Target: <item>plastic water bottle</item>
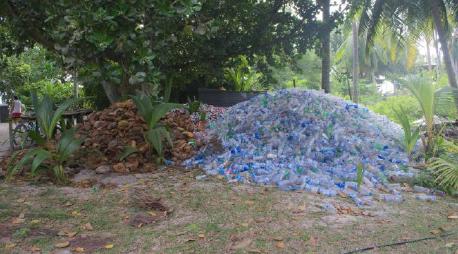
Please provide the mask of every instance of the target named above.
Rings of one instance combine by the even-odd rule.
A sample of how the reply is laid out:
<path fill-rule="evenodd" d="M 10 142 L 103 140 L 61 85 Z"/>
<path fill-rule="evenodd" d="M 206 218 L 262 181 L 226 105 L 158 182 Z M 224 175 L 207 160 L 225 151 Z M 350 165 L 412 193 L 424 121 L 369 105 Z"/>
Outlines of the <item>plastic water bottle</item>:
<path fill-rule="evenodd" d="M 417 200 L 426 201 L 433 202 L 437 200 L 437 197 L 433 195 L 428 195 L 420 194 L 415 196 Z"/>
<path fill-rule="evenodd" d="M 380 197 L 380 199 L 386 202 L 398 203 L 402 203 L 403 201 L 403 197 L 400 195 L 383 194 L 381 194 Z"/>

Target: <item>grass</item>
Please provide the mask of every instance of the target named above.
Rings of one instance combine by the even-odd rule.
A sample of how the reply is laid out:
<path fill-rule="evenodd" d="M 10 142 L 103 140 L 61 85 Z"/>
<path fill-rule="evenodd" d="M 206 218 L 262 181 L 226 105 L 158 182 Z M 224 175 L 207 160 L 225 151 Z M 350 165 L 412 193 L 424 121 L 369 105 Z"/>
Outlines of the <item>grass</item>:
<path fill-rule="evenodd" d="M 433 203 L 416 201 L 411 195 L 406 195 L 406 202 L 399 205 L 381 203 L 377 210 L 369 210 L 375 217 L 326 214 L 317 206 L 323 202 L 329 202 L 357 209 L 349 200 L 341 198 L 329 198 L 302 192 L 283 192 L 276 189 L 243 185 L 231 185 L 220 179 L 214 178 L 204 181 L 195 181 L 195 172 L 187 173 L 172 170 L 150 175 L 139 185 L 156 197 L 161 197 L 165 205 L 173 209 L 170 217 L 157 223 L 137 228 L 126 223 L 137 213 L 147 213 L 130 205 L 128 197 L 129 189 L 135 186 L 111 189 L 76 189 L 64 192 L 59 187 L 39 186 L 18 187 L 11 184 L 0 183 L 0 193 L 5 194 L 0 196 L 0 223 L 10 223 L 22 210 L 25 214 L 25 222 L 10 230 L 10 241 L 15 243 L 14 252 L 27 251 L 32 245 L 41 248 L 43 253 L 53 252 L 55 242 L 72 239 L 67 237 L 60 237 L 56 234 L 42 235 L 32 234 L 37 230 L 52 230 L 56 232 L 66 229 L 77 232 L 76 238 L 83 234 L 89 235 L 89 238 L 105 236 L 114 245 L 113 249 L 100 249 L 94 253 L 254 253 L 337 253 L 372 245 L 428 236 L 436 229 L 458 230 L 458 222 L 446 219 L 448 214 L 457 210 L 458 200 L 447 197 Z M 377 253 L 453 253 L 458 249 L 458 236 L 410 244 L 377 250 Z M 6 251 L 6 245 L 0 245 L 0 253 L 9 253 L 12 249 Z M 82 226 L 89 222 L 94 231 L 85 230 Z M 19 197 L 26 197 L 26 202 L 18 202 Z M 32 220 L 39 220 L 39 223 L 32 224 Z"/>

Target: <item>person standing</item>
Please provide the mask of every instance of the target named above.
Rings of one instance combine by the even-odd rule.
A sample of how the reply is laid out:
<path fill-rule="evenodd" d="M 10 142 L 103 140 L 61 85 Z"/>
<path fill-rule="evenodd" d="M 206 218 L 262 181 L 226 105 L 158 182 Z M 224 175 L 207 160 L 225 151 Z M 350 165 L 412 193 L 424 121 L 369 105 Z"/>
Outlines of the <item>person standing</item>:
<path fill-rule="evenodd" d="M 24 106 L 17 96 L 14 96 L 14 99 L 12 105 L 11 116 L 13 120 L 17 119 L 21 117 L 23 112 L 24 112 L 25 108 Z"/>

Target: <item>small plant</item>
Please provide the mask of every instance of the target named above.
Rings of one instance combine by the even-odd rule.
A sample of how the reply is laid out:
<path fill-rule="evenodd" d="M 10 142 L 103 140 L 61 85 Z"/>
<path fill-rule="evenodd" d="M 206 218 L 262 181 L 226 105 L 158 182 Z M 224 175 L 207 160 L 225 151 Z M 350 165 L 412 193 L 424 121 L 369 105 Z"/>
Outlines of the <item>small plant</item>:
<path fill-rule="evenodd" d="M 412 128 L 410 121 L 406 112 L 402 106 L 401 107 L 400 105 L 399 110 L 393 109 L 394 112 L 396 117 L 401 124 L 402 127 L 404 132 L 403 142 L 402 142 L 405 150 L 409 157 L 410 157 L 417 142 L 420 137 L 420 128 Z"/>
<path fill-rule="evenodd" d="M 28 151 L 17 164 L 8 166 L 8 176 L 11 177 L 24 167 L 29 164 L 31 165 L 31 171 L 32 175 L 37 175 L 40 170 L 50 171 L 58 182 L 62 183 L 66 181 L 64 169 L 65 164 L 69 160 L 73 153 L 77 151 L 82 144 L 82 140 L 75 138 L 75 129 L 70 129 L 63 131 L 61 136 L 56 142 L 55 135 L 57 132 L 57 126 L 63 114 L 76 100 L 68 100 L 63 103 L 54 111 L 54 105 L 49 96 L 44 96 L 41 101 L 35 99 L 34 104 L 39 131 L 29 131 L 29 137 L 39 146 Z"/>
<path fill-rule="evenodd" d="M 155 101 L 150 97 L 143 95 L 138 95 L 132 97 L 137 107 L 138 114 L 144 119 L 148 126 L 148 130 L 144 134 L 145 139 L 151 146 L 155 151 L 158 157 L 158 161 L 159 163 L 163 162 L 164 158 L 163 156 L 164 152 L 164 141 L 167 141 L 169 145 L 172 145 L 172 141 L 169 133 L 166 127 L 160 123 L 160 119 L 166 115 L 170 110 L 181 107 L 183 106 L 180 104 L 170 103 L 166 103 L 159 101 Z"/>
<path fill-rule="evenodd" d="M 432 158 L 430 161 L 429 166 L 432 171 L 435 177 L 435 183 L 441 186 L 445 189 L 458 190 L 458 161 L 456 158 L 448 157 L 444 157 L 442 158 Z"/>
<path fill-rule="evenodd" d="M 195 101 L 189 101 L 187 109 L 188 110 L 190 114 L 197 113 L 199 112 L 201 104 L 201 102 L 197 100 L 193 100 Z"/>
<path fill-rule="evenodd" d="M 362 163 L 359 163 L 357 166 L 357 180 L 356 178 L 357 185 L 359 190 L 362 184 L 364 175 L 364 171 L 365 171 Z"/>
<path fill-rule="evenodd" d="M 233 86 L 234 90 L 239 92 L 246 91 L 251 91 L 255 90 L 260 87 L 260 81 L 262 74 L 257 72 L 250 66 L 246 56 L 239 56 L 239 64 L 234 68 L 226 68 L 224 76 L 227 82 Z"/>
<path fill-rule="evenodd" d="M 135 148 L 130 146 L 126 146 L 121 154 L 119 155 L 118 160 L 121 161 L 125 160 L 128 157 L 133 154 L 138 152 L 139 151 Z"/>
<path fill-rule="evenodd" d="M 454 95 L 458 95 L 458 91 L 452 87 L 447 87 L 436 90 L 430 81 L 424 78 L 418 77 L 408 79 L 407 87 L 417 100 L 420 105 L 426 132 L 426 136 L 421 138 L 425 152 L 425 157 L 427 160 L 438 155 L 434 152 L 437 150 L 437 140 L 438 134 L 436 130 L 434 121 L 435 115 L 441 112 L 448 112 L 450 108 L 454 107 Z"/>
<path fill-rule="evenodd" d="M 207 120 L 207 116 L 206 112 L 202 111 L 198 113 L 200 114 L 199 115 L 200 121 L 206 121 Z"/>

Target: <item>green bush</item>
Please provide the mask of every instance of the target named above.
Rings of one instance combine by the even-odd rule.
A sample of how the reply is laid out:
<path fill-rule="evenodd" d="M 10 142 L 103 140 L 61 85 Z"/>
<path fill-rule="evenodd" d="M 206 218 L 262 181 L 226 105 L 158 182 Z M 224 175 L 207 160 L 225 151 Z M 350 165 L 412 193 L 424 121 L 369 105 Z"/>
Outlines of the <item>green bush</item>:
<path fill-rule="evenodd" d="M 73 154 L 77 151 L 82 144 L 83 140 L 75 137 L 75 129 L 64 130 L 58 126 L 64 112 L 73 104 L 78 100 L 72 99 L 64 101 L 56 110 L 53 102 L 47 94 L 40 100 L 35 100 L 34 105 L 39 131 L 30 131 L 29 135 L 38 146 L 30 149 L 22 158 L 18 163 L 15 159 L 8 167 L 8 174 L 9 178 L 14 175 L 23 168 L 28 165 L 30 166 L 32 175 L 36 175 L 42 170 L 51 172 L 56 180 L 61 183 L 65 183 L 67 179 L 64 171 L 64 167 Z M 55 138 L 58 128 L 61 134 L 59 138 Z M 16 157 L 17 153 L 12 156 Z"/>
<path fill-rule="evenodd" d="M 392 110 L 402 106 L 407 114 L 408 118 L 416 120 L 421 118 L 422 116 L 421 110 L 420 106 L 417 101 L 413 96 L 402 95 L 400 96 L 394 96 L 388 97 L 384 100 L 374 104 L 367 107 L 376 113 L 387 116 L 391 120 L 395 122 L 400 123 L 398 119 L 394 110 Z"/>
<path fill-rule="evenodd" d="M 31 92 L 34 92 L 40 97 L 48 96 L 54 103 L 59 104 L 72 97 L 73 97 L 73 84 L 69 82 L 63 83 L 58 82 L 54 82 L 47 80 L 41 80 L 36 82 L 25 85 L 18 90 L 18 93 L 24 104 L 28 105 L 32 105 Z"/>

